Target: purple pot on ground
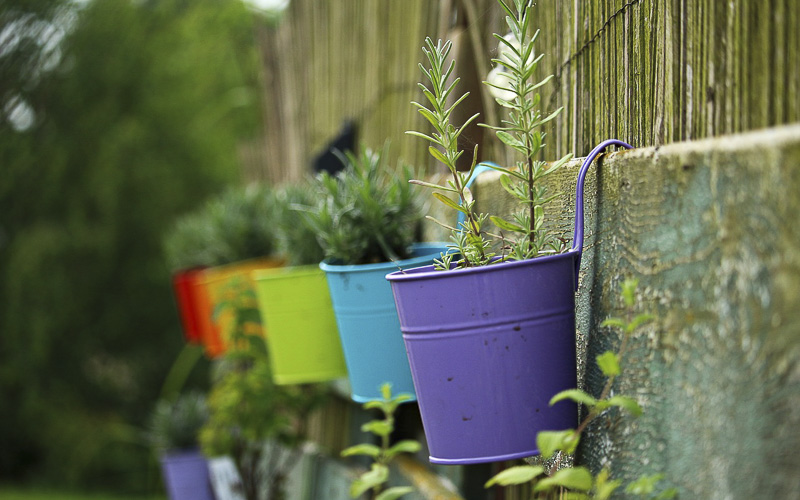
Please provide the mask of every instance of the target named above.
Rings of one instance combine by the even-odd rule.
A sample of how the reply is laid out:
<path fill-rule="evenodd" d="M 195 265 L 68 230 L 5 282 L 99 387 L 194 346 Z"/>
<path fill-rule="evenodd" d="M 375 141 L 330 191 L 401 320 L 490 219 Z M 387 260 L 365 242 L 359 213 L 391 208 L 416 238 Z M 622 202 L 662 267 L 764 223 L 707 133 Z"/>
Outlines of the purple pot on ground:
<path fill-rule="evenodd" d="M 432 462 L 442 464 L 467 464 L 509 460 L 538 454 L 536 436 L 539 431 L 572 429 L 578 424 L 577 405 L 568 399 L 549 406 L 550 399 L 560 391 L 577 387 L 575 323 L 575 294 L 583 237 L 583 187 L 586 171 L 595 157 L 606 147 L 613 144 L 630 148 L 628 144 L 612 140 L 601 144 L 587 157 L 579 173 L 577 189 L 575 235 L 572 250 L 562 254 L 451 271 L 435 271 L 431 265 L 386 276 L 391 283 Z"/>
<path fill-rule="evenodd" d="M 162 473 L 169 500 L 214 500 L 208 469 L 207 460 L 198 450 L 167 453 L 160 457 Z"/>

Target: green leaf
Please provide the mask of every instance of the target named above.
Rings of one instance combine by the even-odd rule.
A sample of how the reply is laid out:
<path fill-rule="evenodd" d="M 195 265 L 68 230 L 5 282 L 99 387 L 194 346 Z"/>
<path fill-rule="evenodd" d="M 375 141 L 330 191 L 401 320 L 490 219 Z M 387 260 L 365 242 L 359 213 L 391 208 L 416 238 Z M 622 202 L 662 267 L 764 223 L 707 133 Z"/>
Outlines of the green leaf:
<path fill-rule="evenodd" d="M 373 400 L 371 401 L 366 402 L 361 406 L 365 409 L 380 409 L 384 411 L 385 412 L 387 408 L 387 404 L 386 403 L 382 401 Z"/>
<path fill-rule="evenodd" d="M 622 481 L 618 479 L 609 481 L 609 470 L 604 467 L 595 479 L 594 494 L 594 500 L 608 500 L 616 489 L 621 485 Z"/>
<path fill-rule="evenodd" d="M 423 133 L 422 133 L 415 131 L 405 131 L 406 134 L 422 138 L 427 140 L 433 143 L 438 143 L 438 141 L 432 137 L 429 136 Z"/>
<path fill-rule="evenodd" d="M 548 168 L 544 169 L 542 176 L 545 176 L 554 173 L 567 163 L 573 157 L 572 153 L 570 153 L 553 163 L 548 166 Z"/>
<path fill-rule="evenodd" d="M 381 452 L 380 447 L 371 444 L 363 443 L 365 444 L 360 444 L 349 447 L 341 451 L 341 456 L 346 457 L 356 455 L 362 455 L 369 456 L 375 458 L 379 456 Z"/>
<path fill-rule="evenodd" d="M 618 376 L 620 372 L 620 367 L 616 353 L 611 351 L 607 351 L 597 357 L 596 360 L 599 367 L 606 377 Z"/>
<path fill-rule="evenodd" d="M 619 407 L 624 409 L 636 418 L 642 415 L 643 411 L 642 409 L 636 400 L 628 396 L 618 395 L 619 396 L 614 396 L 606 400 L 609 405 Z"/>
<path fill-rule="evenodd" d="M 365 432 L 369 432 L 377 435 L 383 437 L 387 436 L 393 431 L 393 427 L 389 422 L 383 421 L 376 420 L 376 421 L 367 422 L 361 426 L 361 430 Z"/>
<path fill-rule="evenodd" d="M 470 205 L 473 203 L 474 199 L 470 189 L 464 186 L 463 191 L 463 195 L 465 202 L 465 204 Z"/>
<path fill-rule="evenodd" d="M 587 494 L 582 492 L 566 491 L 563 495 L 559 497 L 559 500 L 597 500 Z"/>
<path fill-rule="evenodd" d="M 545 118 L 535 123 L 537 127 L 541 126 L 555 118 L 562 112 L 564 108 L 562 106 Z"/>
<path fill-rule="evenodd" d="M 373 463 L 370 470 L 364 473 L 351 483 L 350 492 L 351 498 L 356 498 L 371 489 L 382 484 L 388 480 L 389 474 L 389 470 L 385 465 Z"/>
<path fill-rule="evenodd" d="M 592 407 L 597 404 L 597 400 L 593 397 L 583 391 L 576 389 L 568 389 L 557 394 L 550 400 L 549 405 L 551 406 L 560 401 L 567 399 L 569 399 L 587 406 Z"/>
<path fill-rule="evenodd" d="M 507 192 L 513 196 L 518 197 L 517 190 L 517 185 L 514 184 L 509 175 L 503 174 L 500 178 L 501 185 Z"/>
<path fill-rule="evenodd" d="M 634 332 L 637 328 L 654 320 L 656 318 L 652 314 L 644 313 L 636 316 L 626 327 L 625 331 L 630 334 Z"/>
<path fill-rule="evenodd" d="M 600 326 L 603 327 L 611 327 L 618 328 L 624 330 L 626 329 L 628 325 L 626 321 L 620 318 L 614 317 L 610 317 L 603 321 Z"/>
<path fill-rule="evenodd" d="M 408 486 L 404 486 L 402 487 L 393 487 L 386 490 L 381 493 L 377 496 L 375 500 L 395 500 L 405 495 L 413 492 L 415 488 Z"/>
<path fill-rule="evenodd" d="M 526 229 L 518 225 L 508 221 L 496 216 L 490 216 L 491 222 L 496 226 L 501 229 L 521 233 L 527 233 Z"/>
<path fill-rule="evenodd" d="M 656 486 L 656 484 L 664 478 L 664 473 L 658 473 L 656 474 L 643 476 L 628 484 L 625 491 L 632 494 L 642 496 L 648 496 L 654 493 Z"/>
<path fill-rule="evenodd" d="M 516 149 L 519 148 L 524 148 L 523 144 L 510 134 L 506 132 L 501 130 L 497 130 L 496 133 L 497 137 L 504 143 Z"/>
<path fill-rule="evenodd" d="M 437 189 L 452 192 L 457 192 L 456 190 L 448 186 L 444 186 L 428 182 L 417 180 L 410 180 L 409 183 L 426 187 L 434 189 Z"/>
<path fill-rule="evenodd" d="M 466 214 L 467 213 L 466 209 L 453 200 L 441 193 L 436 193 L 432 193 L 434 197 L 446 205 L 458 211 Z"/>
<path fill-rule="evenodd" d="M 678 489 L 674 487 L 665 490 L 656 497 L 656 500 L 666 500 L 674 498 L 678 495 Z"/>
<path fill-rule="evenodd" d="M 384 401 L 388 401 L 387 402 L 391 400 L 391 384 L 389 383 L 385 383 L 380 387 L 382 397 Z"/>
<path fill-rule="evenodd" d="M 623 282 L 621 295 L 626 306 L 630 308 L 634 307 L 635 301 L 635 293 L 638 286 L 638 279 L 628 279 Z"/>
<path fill-rule="evenodd" d="M 491 478 L 485 484 L 485 489 L 494 485 L 505 486 L 521 484 L 529 482 L 540 475 L 544 474 L 544 468 L 540 466 L 517 466 L 511 467 L 502 471 Z"/>
<path fill-rule="evenodd" d="M 548 459 L 559 450 L 565 453 L 573 453 L 577 447 L 580 437 L 571 429 L 560 431 L 540 431 L 537 435 L 537 446 L 543 459 Z"/>
<path fill-rule="evenodd" d="M 409 401 L 413 401 L 414 397 L 407 393 L 401 393 L 394 397 L 392 401 L 395 403 L 401 403 Z"/>
<path fill-rule="evenodd" d="M 385 453 L 387 458 L 391 458 L 400 453 L 415 453 L 421 450 L 421 445 L 419 442 L 412 440 L 403 440 L 398 442 L 388 449 Z"/>
<path fill-rule="evenodd" d="M 426 216 L 425 218 L 443 227 L 452 231 L 457 231 L 459 230 L 455 228 L 438 220 L 433 217 L 429 216 Z"/>
<path fill-rule="evenodd" d="M 562 468 L 552 476 L 541 480 L 537 484 L 534 489 L 536 491 L 542 491 L 550 489 L 554 486 L 558 486 L 574 490 L 585 491 L 589 491 L 592 487 L 593 482 L 591 473 L 584 467 Z"/>
<path fill-rule="evenodd" d="M 496 171 L 498 171 L 517 178 L 525 182 L 527 179 L 523 174 L 516 170 L 512 170 L 492 164 L 483 164 Z"/>
<path fill-rule="evenodd" d="M 449 161 L 439 149 L 433 146 L 429 146 L 429 152 L 434 158 L 442 163 L 447 166 L 451 165 Z"/>

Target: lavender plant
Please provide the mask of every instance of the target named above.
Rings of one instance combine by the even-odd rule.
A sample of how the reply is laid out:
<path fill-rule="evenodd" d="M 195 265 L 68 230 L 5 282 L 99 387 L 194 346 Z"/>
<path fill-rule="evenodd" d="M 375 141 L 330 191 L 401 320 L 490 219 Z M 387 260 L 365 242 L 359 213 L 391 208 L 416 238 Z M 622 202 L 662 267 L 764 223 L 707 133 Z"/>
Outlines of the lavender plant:
<path fill-rule="evenodd" d="M 458 127 L 451 123 L 452 112 L 469 94 L 464 94 L 448 106 L 448 102 L 460 79 L 448 83 L 454 69 L 454 62 L 446 63 L 453 44 L 427 38 L 423 49 L 430 67 L 419 66 L 430 85 L 419 84 L 429 104 L 412 103 L 435 130 L 428 134 L 416 131 L 406 132 L 430 142 L 429 151 L 432 157 L 446 166 L 452 176 L 444 186 L 416 180 L 410 182 L 434 189 L 434 197 L 453 209 L 464 214 L 464 220 L 456 228 L 432 219 L 451 231 L 454 252 L 443 256 L 436 266 L 441 269 L 479 266 L 501 261 L 530 259 L 542 254 L 564 251 L 565 245 L 544 224 L 544 206 L 555 197 L 541 181 L 555 172 L 572 157 L 568 154 L 548 167 L 546 163 L 537 159 L 544 147 L 545 134 L 540 128 L 561 113 L 563 107 L 544 117 L 540 109 L 541 98 L 537 90 L 549 81 L 550 76 L 537 83 L 531 81 L 542 55 L 536 55 L 533 48 L 539 31 L 531 35 L 530 0 L 514 0 L 513 9 L 504 0 L 497 0 L 507 14 L 506 21 L 512 33 L 507 38 L 494 33 L 501 45 L 503 57 L 492 60 L 498 67 L 493 72 L 498 78 L 485 84 L 498 91 L 496 99 L 499 105 L 508 110 L 508 116 L 499 126 L 480 124 L 495 131 L 498 139 L 515 151 L 520 158 L 512 168 L 489 165 L 501 173 L 501 186 L 520 202 L 521 209 L 507 218 L 475 212 L 475 202 L 467 186 L 475 171 L 477 160 L 477 145 L 473 151 L 470 170 L 461 173 L 455 165 L 465 151 L 459 149 L 458 140 L 464 129 L 479 116 L 475 114 Z M 498 233 L 485 231 L 487 219 L 497 227 Z M 492 249 L 492 242 L 498 243 L 502 253 L 499 257 Z"/>
<path fill-rule="evenodd" d="M 315 203 L 310 206 L 296 207 L 304 212 L 307 222 L 316 234 L 327 259 L 334 263 L 344 265 L 367 264 L 401 260 L 409 257 L 411 246 L 415 239 L 422 212 L 419 197 L 413 188 L 406 182 L 414 176 L 410 166 L 401 164 L 394 168 L 389 165 L 388 144 L 381 151 L 372 151 L 363 146 L 358 154 L 350 152 L 338 155 L 345 168 L 333 177 L 324 171 L 315 179 L 314 188 Z"/>

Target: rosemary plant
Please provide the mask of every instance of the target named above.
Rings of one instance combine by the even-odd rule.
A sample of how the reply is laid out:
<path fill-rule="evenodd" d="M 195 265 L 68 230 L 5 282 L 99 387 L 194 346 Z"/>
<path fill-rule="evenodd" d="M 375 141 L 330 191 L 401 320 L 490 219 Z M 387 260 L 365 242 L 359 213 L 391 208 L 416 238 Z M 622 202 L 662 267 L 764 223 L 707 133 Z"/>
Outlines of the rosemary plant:
<path fill-rule="evenodd" d="M 506 21 L 511 31 L 510 36 L 493 35 L 500 41 L 503 57 L 492 60 L 506 69 L 495 73 L 501 78 L 493 82 L 483 82 L 500 93 L 495 101 L 508 111 L 508 118 L 499 126 L 480 124 L 495 131 L 498 139 L 518 153 L 521 159 L 511 168 L 489 165 L 501 173 L 501 185 L 520 202 L 521 209 L 507 218 L 476 213 L 473 197 L 466 185 L 474 174 L 477 161 L 477 146 L 473 152 L 472 164 L 467 172 L 457 171 L 456 162 L 464 152 L 458 147 L 458 139 L 465 127 L 479 116 L 475 114 L 458 127 L 450 123 L 451 113 L 469 94 L 464 94 L 448 106 L 448 101 L 460 78 L 448 84 L 454 68 L 454 62 L 446 63 L 452 42 L 434 42 L 427 37 L 423 50 L 431 67 L 419 66 L 431 85 L 419 84 L 430 106 L 412 102 L 435 130 L 429 135 L 414 130 L 407 133 L 429 140 L 429 153 L 447 167 L 452 178 L 443 186 L 416 180 L 411 182 L 445 192 L 434 192 L 434 197 L 463 214 L 465 220 L 456 228 L 434 221 L 452 230 L 454 255 L 443 256 L 437 267 L 441 268 L 478 266 L 497 261 L 530 259 L 542 254 L 564 251 L 565 244 L 544 226 L 544 205 L 555 197 L 541 181 L 566 163 L 572 157 L 568 154 L 550 166 L 537 159 L 544 147 L 545 133 L 539 129 L 560 114 L 563 107 L 544 117 L 539 107 L 541 98 L 537 90 L 549 81 L 548 77 L 537 83 L 530 82 L 543 55 L 536 55 L 533 48 L 539 31 L 531 35 L 530 0 L 513 0 L 513 9 L 503 0 L 497 0 L 507 14 Z M 498 228 L 499 234 L 489 233 L 483 229 L 487 218 Z M 500 243 L 502 254 L 498 260 L 490 249 L 493 241 Z"/>

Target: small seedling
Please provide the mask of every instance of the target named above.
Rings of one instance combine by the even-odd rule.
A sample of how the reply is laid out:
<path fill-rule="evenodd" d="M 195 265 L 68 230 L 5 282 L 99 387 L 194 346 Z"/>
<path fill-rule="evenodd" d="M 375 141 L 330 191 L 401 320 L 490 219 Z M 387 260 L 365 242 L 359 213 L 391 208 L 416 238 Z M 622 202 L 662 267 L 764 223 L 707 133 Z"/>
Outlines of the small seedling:
<path fill-rule="evenodd" d="M 577 428 L 560 431 L 542 431 L 537 434 L 537 446 L 544 461 L 555 456 L 554 463 L 549 472 L 543 465 L 526 465 L 509 468 L 496 475 L 485 484 L 486 488 L 496 485 L 505 486 L 531 483 L 531 499 L 546 499 L 557 493 L 559 489 L 569 490 L 569 498 L 582 499 L 607 500 L 623 481 L 609 479 L 609 471 L 604 469 L 594 477 L 585 466 L 559 468 L 562 457 L 575 452 L 583 432 L 590 423 L 612 407 L 618 407 L 634 417 L 640 417 L 643 411 L 635 399 L 624 395 L 610 395 L 615 380 L 622 372 L 624 358 L 630 338 L 639 328 L 654 319 L 650 313 L 635 313 L 635 298 L 638 281 L 630 279 L 622 284 L 621 298 L 627 311 L 625 318 L 613 317 L 606 319 L 600 326 L 620 329 L 622 338 L 618 352 L 608 351 L 596 357 L 597 364 L 607 379 L 599 398 L 595 398 L 582 390 L 572 389 L 560 392 L 551 399 L 550 406 L 562 400 L 571 400 L 588 408 L 589 412 Z M 660 474 L 642 477 L 627 486 L 626 492 L 648 499 L 666 500 L 677 495 L 677 489 L 671 488 L 656 494 L 656 485 L 664 476 Z"/>
<path fill-rule="evenodd" d="M 402 440 L 390 446 L 390 436 L 394 429 L 394 413 L 400 404 L 411 399 L 410 395 L 402 394 L 392 398 L 391 385 L 387 383 L 381 386 L 382 400 L 367 402 L 362 406 L 366 409 L 379 409 L 383 414 L 384 418 L 380 420 L 373 420 L 362 425 L 362 431 L 371 433 L 379 438 L 380 446 L 370 443 L 364 443 L 352 446 L 340 452 L 343 457 L 362 455 L 373 459 L 370 469 L 362 474 L 351 483 L 350 494 L 352 498 L 356 498 L 366 492 L 371 491 L 374 500 L 393 500 L 412 492 L 413 488 L 408 486 L 385 488 L 389 478 L 389 464 L 401 453 L 417 453 L 421 448 L 420 443 L 414 440 Z"/>

